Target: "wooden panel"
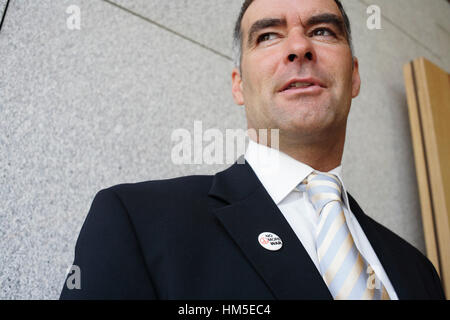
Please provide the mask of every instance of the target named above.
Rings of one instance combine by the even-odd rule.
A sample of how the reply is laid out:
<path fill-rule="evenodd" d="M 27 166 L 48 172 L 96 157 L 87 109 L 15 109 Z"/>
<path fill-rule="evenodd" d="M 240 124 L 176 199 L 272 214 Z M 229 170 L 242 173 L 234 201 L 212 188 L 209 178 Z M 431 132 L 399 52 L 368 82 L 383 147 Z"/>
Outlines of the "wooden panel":
<path fill-rule="evenodd" d="M 418 186 L 421 208 L 422 221 L 427 254 L 427 256 L 440 275 L 440 268 L 437 247 L 437 242 L 435 232 L 435 225 L 432 207 L 428 173 L 424 147 L 424 143 L 422 133 L 422 124 L 419 115 L 418 99 L 415 84 L 412 63 L 404 66 L 404 73 L 409 113 L 411 132 L 412 137 L 416 171 Z"/>
<path fill-rule="evenodd" d="M 404 71 L 412 134 L 416 164 L 416 170 L 419 189 L 426 245 L 428 256 L 440 274 L 447 296 L 450 292 L 450 188 L 450 89 L 449 74 L 425 59 L 420 58 L 405 66 Z"/>

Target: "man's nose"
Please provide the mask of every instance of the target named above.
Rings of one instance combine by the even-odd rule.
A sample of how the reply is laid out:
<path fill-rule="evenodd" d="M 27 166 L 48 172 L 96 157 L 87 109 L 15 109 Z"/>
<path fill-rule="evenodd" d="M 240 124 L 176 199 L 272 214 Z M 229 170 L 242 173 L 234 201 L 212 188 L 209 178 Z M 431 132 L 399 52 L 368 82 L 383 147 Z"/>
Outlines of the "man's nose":
<path fill-rule="evenodd" d="M 301 32 L 296 30 L 292 30 L 288 37 L 286 58 L 285 59 L 287 63 L 296 61 L 302 63 L 306 61 L 313 61 L 315 58 L 315 53 L 310 38 L 309 38 Z"/>

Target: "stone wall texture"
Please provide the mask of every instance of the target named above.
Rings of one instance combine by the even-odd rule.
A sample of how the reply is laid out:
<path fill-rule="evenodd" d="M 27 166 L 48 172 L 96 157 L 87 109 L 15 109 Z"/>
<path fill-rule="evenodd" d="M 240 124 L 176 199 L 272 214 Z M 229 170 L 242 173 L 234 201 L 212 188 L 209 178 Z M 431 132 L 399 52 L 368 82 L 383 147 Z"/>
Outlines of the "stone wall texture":
<path fill-rule="evenodd" d="M 172 133 L 177 127 L 193 131 L 194 121 L 201 120 L 204 129 L 246 128 L 244 108 L 234 105 L 231 94 L 231 45 L 233 27 L 242 0 L 110 0 L 10 0 L 0 34 L 0 299 L 58 299 L 67 271 L 73 260 L 75 242 L 94 196 L 100 189 L 119 183 L 158 179 L 194 174 L 212 174 L 229 165 L 178 165 L 171 162 Z M 346 185 L 367 214 L 397 233 L 421 251 L 425 249 L 402 69 L 405 63 L 421 55 L 450 71 L 450 5 L 444 0 L 343 0 L 353 26 L 355 53 L 359 59 L 362 84 L 360 96 L 353 101 L 343 162 L 343 172 Z M 367 28 L 367 8 L 374 3 L 381 8 L 382 28 L 374 31 Z M 66 11 L 71 5 L 80 8 L 80 29 L 68 28 L 67 19 L 72 15 Z M 0 0 L 0 18 L 8 1 Z"/>

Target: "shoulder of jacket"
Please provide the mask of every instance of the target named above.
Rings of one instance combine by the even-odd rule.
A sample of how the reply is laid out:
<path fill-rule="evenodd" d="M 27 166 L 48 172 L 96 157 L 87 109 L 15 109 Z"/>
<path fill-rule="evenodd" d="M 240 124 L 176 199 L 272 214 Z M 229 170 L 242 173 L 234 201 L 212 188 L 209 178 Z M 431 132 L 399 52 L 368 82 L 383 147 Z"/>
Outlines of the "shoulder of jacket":
<path fill-rule="evenodd" d="M 138 193 L 145 192 L 143 193 L 154 192 L 160 193 L 173 192 L 179 190 L 183 190 L 186 192 L 193 189 L 203 189 L 211 186 L 212 178 L 214 176 L 200 175 L 193 175 L 191 176 L 185 176 L 167 179 L 153 180 L 131 183 L 123 183 L 111 186 L 100 191 L 106 190 L 114 192 L 119 195 L 122 194 Z"/>
<path fill-rule="evenodd" d="M 150 207 L 154 209 L 168 209 L 178 207 L 182 202 L 187 208 L 191 202 L 193 204 L 197 202 L 196 199 L 206 198 L 212 185 L 212 180 L 213 176 L 204 176 L 197 175 L 193 176 L 186 176 L 168 179 L 146 181 L 134 183 L 125 183 L 119 184 L 100 190 L 96 197 L 100 196 L 107 198 L 112 196 L 118 199 L 129 213 L 144 210 Z"/>

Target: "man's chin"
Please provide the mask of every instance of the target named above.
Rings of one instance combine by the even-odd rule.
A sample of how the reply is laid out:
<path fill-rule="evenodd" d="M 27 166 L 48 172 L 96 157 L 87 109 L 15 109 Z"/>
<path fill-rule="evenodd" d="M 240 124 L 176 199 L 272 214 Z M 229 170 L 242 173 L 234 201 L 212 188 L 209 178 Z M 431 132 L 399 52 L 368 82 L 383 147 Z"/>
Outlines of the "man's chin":
<path fill-rule="evenodd" d="M 321 140 L 325 135 L 329 137 L 330 130 L 330 126 L 325 123 L 318 123 L 310 122 L 298 121 L 282 127 L 280 130 L 280 138 L 285 137 L 290 140 L 308 141 L 312 142 Z"/>

